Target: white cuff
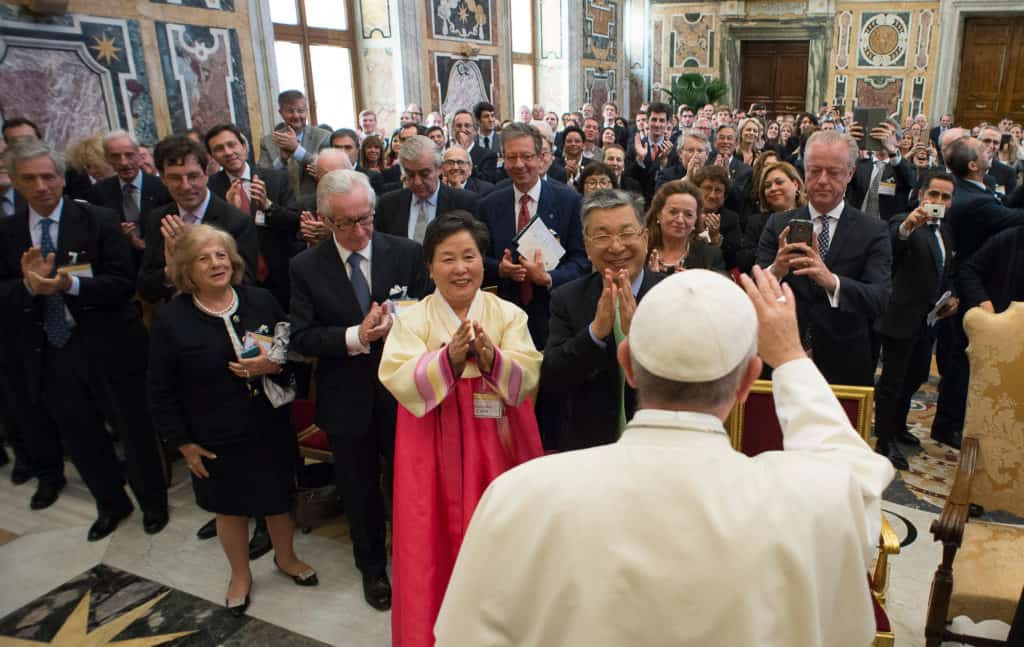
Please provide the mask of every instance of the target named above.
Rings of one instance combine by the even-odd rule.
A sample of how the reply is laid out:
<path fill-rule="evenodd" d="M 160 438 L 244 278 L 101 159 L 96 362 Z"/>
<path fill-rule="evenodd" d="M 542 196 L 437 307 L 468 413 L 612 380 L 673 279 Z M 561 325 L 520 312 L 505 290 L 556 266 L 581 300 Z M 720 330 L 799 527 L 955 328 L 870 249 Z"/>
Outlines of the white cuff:
<path fill-rule="evenodd" d="M 840 280 L 839 276 L 833 273 L 836 283 L 835 289 L 833 293 L 828 295 L 828 299 L 831 307 L 834 308 L 838 308 L 839 306 L 840 284 Z"/>
<path fill-rule="evenodd" d="M 346 348 L 349 355 L 353 355 L 368 354 L 370 351 L 369 347 L 362 344 L 359 338 L 359 326 L 351 326 L 346 329 L 345 336 Z"/>
<path fill-rule="evenodd" d="M 75 275 L 70 275 L 71 283 L 66 293 L 74 296 L 78 296 L 80 292 L 80 282 L 79 277 Z"/>

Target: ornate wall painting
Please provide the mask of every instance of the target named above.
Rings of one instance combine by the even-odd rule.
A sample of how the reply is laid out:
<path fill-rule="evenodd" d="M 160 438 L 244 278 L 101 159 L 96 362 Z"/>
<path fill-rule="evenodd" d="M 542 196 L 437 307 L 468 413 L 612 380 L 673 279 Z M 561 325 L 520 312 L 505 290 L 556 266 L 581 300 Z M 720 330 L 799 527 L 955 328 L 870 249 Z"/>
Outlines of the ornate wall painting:
<path fill-rule="evenodd" d="M 39 123 L 47 143 L 62 151 L 72 140 L 114 128 L 126 128 L 144 142 L 155 142 L 157 134 L 137 21 L 96 17 L 74 14 L 42 19 L 26 16 L 14 7 L 4 6 L 0 15 L 0 87 L 17 91 L 0 92 L 0 114 L 5 118 L 24 115 Z"/>
<path fill-rule="evenodd" d="M 361 30 L 363 39 L 371 39 L 376 36 L 382 39 L 392 38 L 390 7 L 390 0 L 360 0 L 360 14 L 362 19 Z"/>
<path fill-rule="evenodd" d="M 901 114 L 901 101 L 904 85 L 904 79 L 899 77 L 883 76 L 857 77 L 855 91 L 856 103 L 857 107 L 885 107 L 888 114 Z"/>
<path fill-rule="evenodd" d="M 583 58 L 604 61 L 617 61 L 619 10 L 618 0 L 583 0 L 584 15 Z"/>
<path fill-rule="evenodd" d="M 663 46 L 662 48 L 664 21 L 660 18 L 656 18 L 653 23 L 653 30 L 651 48 L 652 56 L 651 75 L 651 79 L 660 82 L 662 78 L 663 62 Z"/>
<path fill-rule="evenodd" d="M 851 11 L 844 11 L 837 14 L 836 19 L 836 43 L 835 66 L 837 70 L 844 70 L 849 68 L 850 43 L 853 21 L 853 16 Z"/>
<path fill-rule="evenodd" d="M 234 0 L 149 0 L 154 3 L 174 5 L 188 7 L 235 12 L 235 6 Z"/>
<path fill-rule="evenodd" d="M 833 101 L 833 105 L 846 105 L 847 75 L 837 75 L 835 78 L 835 89 Z"/>
<path fill-rule="evenodd" d="M 472 110 L 475 105 L 481 101 L 490 101 L 494 93 L 494 62 L 492 56 L 478 56 L 469 58 L 451 54 L 435 53 L 434 57 L 435 69 L 435 88 L 437 92 L 437 98 L 443 114 L 449 115 L 460 109 Z"/>
<path fill-rule="evenodd" d="M 924 112 L 924 105 L 926 78 L 922 76 L 917 76 L 912 79 L 912 89 L 909 110 L 905 113 L 908 115 L 916 115 Z"/>
<path fill-rule="evenodd" d="M 935 21 L 935 12 L 929 9 L 921 11 L 918 15 L 918 28 L 917 32 L 918 36 L 915 46 L 914 57 L 914 69 L 920 71 L 925 71 L 928 67 L 930 56 L 929 56 L 932 38 L 932 31 Z"/>
<path fill-rule="evenodd" d="M 437 39 L 467 41 L 490 44 L 493 42 L 492 35 L 494 10 L 492 0 L 427 0 L 428 19 L 432 25 L 433 37 Z"/>
<path fill-rule="evenodd" d="M 584 69 L 584 101 L 599 107 L 609 101 L 616 102 L 616 71 L 589 67 Z"/>
<path fill-rule="evenodd" d="M 234 29 L 156 22 L 155 26 L 159 45 L 172 128 L 177 133 L 194 127 L 204 131 L 217 124 L 227 122 L 235 123 L 248 137 L 250 128 L 245 86 L 237 35 Z"/>
<path fill-rule="evenodd" d="M 909 47 L 910 23 L 910 12 L 894 12 L 890 13 L 874 12 L 863 12 L 861 16 L 861 25 L 858 38 L 858 66 L 863 67 L 901 69 L 906 67 Z"/>
<path fill-rule="evenodd" d="M 670 47 L 670 67 L 675 68 L 679 67 L 705 69 L 713 67 L 715 28 L 715 16 L 698 13 L 688 13 L 683 15 L 676 15 L 671 17 Z"/>

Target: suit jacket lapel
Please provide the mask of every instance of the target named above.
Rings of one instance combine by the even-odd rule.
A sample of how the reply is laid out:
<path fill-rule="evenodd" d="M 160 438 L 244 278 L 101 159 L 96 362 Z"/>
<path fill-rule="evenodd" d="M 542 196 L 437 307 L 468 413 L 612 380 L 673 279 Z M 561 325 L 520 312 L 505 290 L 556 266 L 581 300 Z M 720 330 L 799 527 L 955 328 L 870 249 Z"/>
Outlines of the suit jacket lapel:
<path fill-rule="evenodd" d="M 321 242 L 317 249 L 321 270 L 320 274 L 324 279 L 324 285 L 337 286 L 339 299 L 342 303 L 342 308 L 346 309 L 353 308 L 358 312 L 359 308 L 348 274 L 333 238 Z"/>
<path fill-rule="evenodd" d="M 407 189 L 402 192 L 399 202 L 399 213 L 398 222 L 401 226 L 399 235 L 408 237 L 408 232 L 410 217 L 410 213 L 413 197 L 412 191 Z"/>
<path fill-rule="evenodd" d="M 435 212 L 435 218 L 445 213 L 451 209 L 451 204 L 453 201 L 451 189 L 442 184 L 439 186 L 438 197 Z"/>
<path fill-rule="evenodd" d="M 847 237 L 852 235 L 856 224 L 848 202 L 847 202 L 832 234 L 829 244 L 829 250 L 824 260 L 839 258 L 839 253 Z"/>
<path fill-rule="evenodd" d="M 32 246 L 32 240 L 29 226 L 28 205 L 23 202 L 19 205 L 16 197 L 16 206 L 15 213 L 12 217 L 17 224 L 13 229 L 15 237 L 15 243 L 14 250 L 18 259 L 20 259 L 21 254 Z"/>
<path fill-rule="evenodd" d="M 386 239 L 378 234 L 374 234 L 371 241 L 371 258 L 370 262 L 371 274 L 371 290 L 372 300 L 380 304 L 387 301 L 392 284 L 392 270 L 395 260 L 389 257 L 390 245 Z"/>
<path fill-rule="evenodd" d="M 86 237 L 86 229 L 80 208 L 73 201 L 65 198 L 60 220 L 57 245 L 57 265 L 64 264 L 69 257 L 69 252 L 79 252 L 82 242 Z M 80 259 L 85 262 L 92 262 L 97 259 Z"/>
<path fill-rule="evenodd" d="M 226 208 L 227 204 L 216 195 L 211 193 L 210 200 L 203 218 L 203 224 L 215 224 L 221 222 L 224 218 L 226 214 Z"/>
<path fill-rule="evenodd" d="M 541 189 L 537 207 L 537 214 L 542 218 L 550 214 L 553 210 L 550 205 L 553 198 L 552 194 L 553 190 L 545 183 L 541 181 Z M 518 216 L 518 212 L 516 212 L 516 217 Z"/>

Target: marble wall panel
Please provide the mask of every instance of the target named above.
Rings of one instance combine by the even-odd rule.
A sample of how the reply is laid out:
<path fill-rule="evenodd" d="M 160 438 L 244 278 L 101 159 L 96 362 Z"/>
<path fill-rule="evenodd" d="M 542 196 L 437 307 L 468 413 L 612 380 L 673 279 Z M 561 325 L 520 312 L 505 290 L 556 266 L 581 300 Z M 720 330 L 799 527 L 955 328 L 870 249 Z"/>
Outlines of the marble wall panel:
<path fill-rule="evenodd" d="M 618 30 L 620 19 L 620 7 L 617 0 L 583 0 L 583 58 L 601 61 L 617 61 L 619 43 Z"/>
<path fill-rule="evenodd" d="M 432 29 L 432 37 L 436 39 L 467 41 L 492 44 L 493 22 L 495 14 L 493 0 L 427 0 L 427 13 Z"/>
<path fill-rule="evenodd" d="M 431 90 L 437 105 L 440 105 L 442 114 L 449 115 L 460 109 L 472 110 L 479 101 L 492 101 L 495 91 L 494 57 L 488 56 L 466 57 L 441 53 L 434 53 L 434 86 Z"/>
<path fill-rule="evenodd" d="M 713 67 L 715 31 L 714 26 L 715 20 L 714 16 L 699 13 L 689 13 L 672 17 L 671 27 L 673 34 L 673 47 L 670 53 L 670 65 L 673 69 L 682 68 L 694 68 L 687 71 L 704 70 Z"/>
<path fill-rule="evenodd" d="M 225 11 L 233 12 L 235 9 L 234 0 L 150 0 L 151 3 L 164 4 L 196 8 Z"/>
<path fill-rule="evenodd" d="M 617 77 L 616 70 L 588 67 L 584 70 L 584 101 L 599 107 L 610 101 L 618 102 L 616 87 Z"/>
<path fill-rule="evenodd" d="M 375 37 L 383 39 L 388 39 L 392 37 L 390 3 L 386 0 L 360 0 L 361 30 L 363 39 L 370 39 Z"/>
<path fill-rule="evenodd" d="M 194 127 L 204 131 L 217 124 L 227 122 L 234 123 L 250 137 L 250 128 L 246 91 L 236 30 L 170 23 L 156 22 L 155 26 L 160 47 L 164 79 L 173 130 L 177 133 Z"/>
<path fill-rule="evenodd" d="M 399 116 L 395 99 L 397 91 L 395 72 L 395 51 L 391 48 L 363 48 L 362 53 L 362 69 L 364 80 L 369 80 L 364 86 L 364 98 L 366 107 L 377 112 L 378 124 L 385 125 L 397 124 Z"/>
<path fill-rule="evenodd" d="M 123 128 L 133 132 L 141 141 L 152 142 L 158 137 L 142 47 L 138 21 L 73 14 L 50 18 L 38 18 L 6 5 L 0 7 L 0 86 L 6 89 L 0 95 L 0 112 L 4 117 L 25 116 L 39 123 L 48 142 L 61 151 L 72 140 L 108 129 Z"/>
<path fill-rule="evenodd" d="M 857 61 L 859 67 L 867 67 L 889 69 L 901 69 L 906 67 L 910 38 L 910 12 L 862 12 L 858 36 L 858 52 Z"/>

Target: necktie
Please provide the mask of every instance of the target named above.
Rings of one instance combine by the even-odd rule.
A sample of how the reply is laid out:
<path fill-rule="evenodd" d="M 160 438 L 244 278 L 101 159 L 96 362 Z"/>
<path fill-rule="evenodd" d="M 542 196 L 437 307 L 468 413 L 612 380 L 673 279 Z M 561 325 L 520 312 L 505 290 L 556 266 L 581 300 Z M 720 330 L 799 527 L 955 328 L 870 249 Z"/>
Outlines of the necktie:
<path fill-rule="evenodd" d="M 251 214 L 251 204 L 250 199 L 246 185 L 246 180 L 242 179 L 238 179 L 240 194 L 240 209 L 244 214 L 249 215 Z"/>
<path fill-rule="evenodd" d="M 938 253 L 936 256 L 936 267 L 940 280 L 943 273 L 945 262 L 944 246 L 943 246 L 940 232 L 937 223 L 929 223 L 928 226 L 936 240 L 936 245 Z"/>
<path fill-rule="evenodd" d="M 876 160 L 873 163 L 873 172 L 865 200 L 863 206 L 863 211 L 867 214 L 875 217 L 879 217 L 879 190 L 882 176 L 884 172 L 884 162 Z"/>
<path fill-rule="evenodd" d="M 490 148 L 490 137 L 488 136 L 484 136 L 483 142 L 483 146 L 484 148 L 489 150 Z"/>
<path fill-rule="evenodd" d="M 122 189 L 123 199 L 123 211 L 126 222 L 134 223 L 138 223 L 140 218 L 140 208 L 137 195 L 137 188 L 134 184 L 128 183 L 123 185 Z"/>
<path fill-rule="evenodd" d="M 69 340 L 71 331 L 65 316 L 65 304 L 63 295 L 58 293 L 45 297 L 45 311 L 44 330 L 50 343 L 57 348 L 63 347 Z M 41 223 L 41 251 L 44 257 L 57 252 L 51 237 L 50 226 L 55 222 L 49 218 L 42 218 Z M 56 276 L 56 262 L 50 276 Z"/>
<path fill-rule="evenodd" d="M 821 225 L 821 229 L 818 235 L 819 251 L 819 256 L 823 259 L 827 256 L 829 249 L 830 241 L 829 226 L 830 216 L 826 215 L 818 216 L 818 220 Z"/>
<path fill-rule="evenodd" d="M 361 269 L 361 262 L 364 258 L 358 253 L 353 253 L 348 256 L 347 262 L 350 268 L 350 281 L 357 301 L 364 316 L 369 311 L 370 305 L 370 289 L 366 278 Z"/>
<path fill-rule="evenodd" d="M 520 200 L 520 208 L 517 219 L 516 229 L 517 233 L 523 229 L 528 223 L 530 219 L 529 204 L 532 198 L 527 194 L 523 194 Z M 523 307 L 527 305 L 532 301 L 533 293 L 533 285 L 528 279 L 523 281 L 520 288 L 520 294 Z"/>
<path fill-rule="evenodd" d="M 619 395 L 618 428 L 618 435 L 621 437 L 626 425 L 625 402 L 625 377 L 623 369 L 620 364 L 619 369 L 620 392 Z M 613 334 L 616 346 L 616 350 L 626 336 L 621 326 L 621 322 L 619 302 L 616 298 L 615 309 L 615 319 L 613 329 Z"/>
<path fill-rule="evenodd" d="M 180 217 L 183 223 L 188 225 L 197 223 L 197 219 L 196 215 L 192 212 L 181 212 Z"/>
<path fill-rule="evenodd" d="M 426 208 L 427 202 L 424 200 L 418 200 L 417 218 L 414 231 L 414 238 L 417 242 L 422 243 L 425 236 L 425 230 L 427 226 L 427 217 Z"/>

